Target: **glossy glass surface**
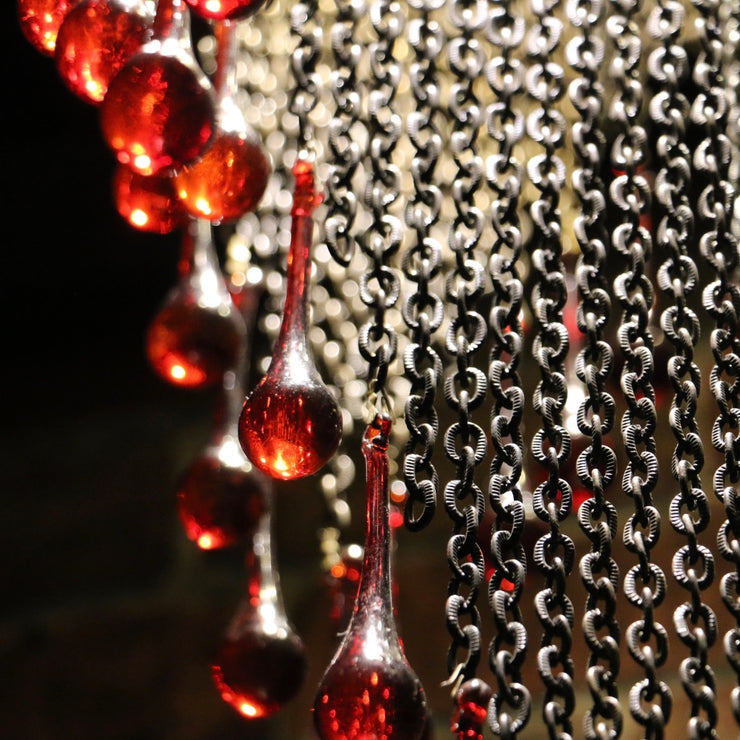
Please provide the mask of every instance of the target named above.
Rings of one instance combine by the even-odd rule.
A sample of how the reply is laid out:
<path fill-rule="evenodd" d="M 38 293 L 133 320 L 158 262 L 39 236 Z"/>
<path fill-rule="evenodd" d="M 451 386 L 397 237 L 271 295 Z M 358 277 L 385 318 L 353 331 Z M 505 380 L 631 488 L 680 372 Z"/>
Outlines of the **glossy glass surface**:
<path fill-rule="evenodd" d="M 306 670 L 305 647 L 291 626 L 284 611 L 270 534 L 269 500 L 267 509 L 246 559 L 248 592 L 227 629 L 217 652 L 213 667 L 213 680 L 222 698 L 246 718 L 258 718 L 270 716 L 281 710 L 299 691 L 304 681 Z"/>
<path fill-rule="evenodd" d="M 228 22 L 216 23 L 216 37 L 218 45 L 217 68 L 214 82 L 217 98 L 216 128 L 213 140 L 205 154 L 192 165 L 184 167 L 177 175 L 178 194 L 189 213 L 196 217 L 206 218 L 214 222 L 233 221 L 256 208 L 266 189 L 271 170 L 270 164 L 257 134 L 249 127 L 243 114 L 236 102 L 237 87 L 236 74 L 236 24 Z"/>
<path fill-rule="evenodd" d="M 311 261 L 310 255 L 313 236 L 313 210 L 316 204 L 312 167 L 300 161 L 294 170 L 296 182 L 292 215 L 292 237 L 288 262 L 286 297 L 281 328 L 268 371 L 246 400 L 239 423 L 239 438 L 245 453 L 255 466 L 277 479 L 296 479 L 316 473 L 333 456 L 341 441 L 342 431 L 341 414 L 336 400 L 322 380 L 315 366 L 307 337 L 308 289 Z"/>
<path fill-rule="evenodd" d="M 179 281 L 166 298 L 162 307 L 150 325 L 146 339 L 146 352 L 151 366 L 160 377 L 176 386 L 191 388 L 202 388 L 222 382 L 225 373 L 237 365 L 246 331 L 243 318 L 234 305 L 225 284 L 211 239 L 209 223 L 193 220 L 185 231 Z"/>
<path fill-rule="evenodd" d="M 492 690 L 486 683 L 478 679 L 471 679 L 462 684 L 456 695 L 456 705 L 451 724 L 451 729 L 457 740 L 483 740 L 483 733 L 487 718 L 488 706 L 492 698 Z"/>
<path fill-rule="evenodd" d="M 111 80 L 148 39 L 154 18 L 147 14 L 144 4 L 129 0 L 82 0 L 67 14 L 59 30 L 55 50 L 55 62 L 60 77 L 72 92 L 86 102 L 96 105 L 101 103 L 106 94 Z"/>
<path fill-rule="evenodd" d="M 211 84 L 197 63 L 192 50 L 188 12 L 183 0 L 160 0 L 154 27 L 154 38 L 129 60 L 112 80 L 100 108 L 102 133 L 107 144 L 112 148 L 120 162 L 145 175 L 150 175 L 165 169 L 177 169 L 193 162 L 205 152 L 215 129 L 215 100 Z"/>
<path fill-rule="evenodd" d="M 206 19 L 218 21 L 223 20 L 236 20 L 241 19 L 253 14 L 265 4 L 265 0 L 187 0 L 189 6 L 200 16 Z"/>
<path fill-rule="evenodd" d="M 391 424 L 388 418 L 379 417 L 367 428 L 363 441 L 363 453 L 366 459 L 368 499 L 367 508 L 367 531 L 362 576 L 355 607 L 346 633 L 332 661 L 321 680 L 314 704 L 314 724 L 321 740 L 419 740 L 426 729 L 426 701 L 421 683 L 407 661 L 397 634 L 393 614 L 390 569 L 390 542 L 387 447 Z"/>
<path fill-rule="evenodd" d="M 138 230 L 160 234 L 166 234 L 184 226 L 188 220 L 188 215 L 176 194 L 174 179 L 169 172 L 165 172 L 147 176 L 136 173 L 127 166 L 119 164 L 114 172 L 113 181 L 113 197 L 117 211 L 129 224 Z"/>
<path fill-rule="evenodd" d="M 74 5 L 76 0 L 18 0 L 17 4 L 19 23 L 24 36 L 35 49 L 46 56 L 54 56 L 57 38 L 59 30 L 65 17 Z"/>

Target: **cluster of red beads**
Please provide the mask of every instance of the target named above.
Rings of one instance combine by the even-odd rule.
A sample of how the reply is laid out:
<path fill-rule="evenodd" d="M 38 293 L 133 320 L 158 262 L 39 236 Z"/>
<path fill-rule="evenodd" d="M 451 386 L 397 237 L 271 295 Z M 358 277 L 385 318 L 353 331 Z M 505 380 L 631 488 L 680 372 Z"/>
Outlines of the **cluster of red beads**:
<path fill-rule="evenodd" d="M 146 0 L 18 0 L 18 18 L 25 37 L 38 51 L 55 59 L 57 71 L 68 88 L 83 101 L 100 107 L 102 135 L 120 163 L 113 180 L 113 198 L 120 215 L 136 229 L 165 235 L 183 226 L 191 216 L 217 223 L 235 220 L 256 208 L 265 192 L 271 167 L 259 140 L 245 122 L 239 130 L 221 128 L 219 104 L 210 81 L 202 71 L 190 47 L 188 12 L 217 23 L 232 23 L 254 14 L 262 5 L 264 0 L 186 0 L 160 0 L 155 15 Z"/>

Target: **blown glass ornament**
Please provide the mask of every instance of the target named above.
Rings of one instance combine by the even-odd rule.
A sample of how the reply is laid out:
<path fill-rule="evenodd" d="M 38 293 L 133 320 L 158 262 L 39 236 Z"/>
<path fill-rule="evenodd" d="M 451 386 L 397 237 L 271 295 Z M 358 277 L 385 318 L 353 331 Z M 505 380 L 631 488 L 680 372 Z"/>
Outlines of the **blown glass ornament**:
<path fill-rule="evenodd" d="M 244 317 L 248 331 L 237 367 L 224 375 L 221 407 L 213 438 L 200 455 L 194 460 L 180 479 L 177 492 L 178 512 L 188 538 L 205 550 L 221 549 L 251 542 L 264 513 L 271 482 L 249 462 L 239 444 L 237 427 L 244 396 L 242 379 L 245 375 L 248 363 L 249 339 L 253 316 L 245 310 Z M 250 309 L 256 307 L 256 300 L 243 299 Z M 244 291 L 256 292 L 256 288 L 250 287 Z"/>
<path fill-rule="evenodd" d="M 397 634 L 393 613 L 390 566 L 390 540 L 387 451 L 391 426 L 390 418 L 378 415 L 365 432 L 362 443 L 367 473 L 367 524 L 362 575 L 355 605 L 348 628 L 334 657 L 321 680 L 314 704 L 314 724 L 321 740 L 419 740 L 426 729 L 426 700 L 420 681 L 407 661 Z"/>
<path fill-rule="evenodd" d="M 239 20 L 254 14 L 265 4 L 265 0 L 187 0 L 188 4 L 196 14 L 205 19 L 213 21 L 234 20 Z"/>
<path fill-rule="evenodd" d="M 299 159 L 293 170 L 295 181 L 290 252 L 288 258 L 287 285 L 282 324 L 268 371 L 245 401 L 239 424 L 239 438 L 246 455 L 259 469 L 278 479 L 296 479 L 316 473 L 336 452 L 342 438 L 342 419 L 337 401 L 323 382 L 315 365 L 307 336 L 313 221 L 312 215 L 319 199 L 314 190 L 313 166 Z"/>
<path fill-rule="evenodd" d="M 299 691 L 303 683 L 306 671 L 305 647 L 290 624 L 284 608 L 271 538 L 271 501 L 268 502 L 258 530 L 246 558 L 248 591 L 226 631 L 217 653 L 212 672 L 214 682 L 222 698 L 246 718 L 264 718 L 279 712 Z"/>
<path fill-rule="evenodd" d="M 82 100 L 94 105 L 100 104 L 106 95 L 110 82 L 123 66 L 142 46 L 148 40 L 153 21 L 149 7 L 139 0 L 81 0 L 69 11 L 59 29 L 55 50 L 55 63 L 59 75 L 69 89 Z"/>
<path fill-rule="evenodd" d="M 185 225 L 189 219 L 189 215 L 183 206 L 176 193 L 174 178 L 169 171 L 147 176 L 135 172 L 128 167 L 119 163 L 114 172 L 113 179 L 113 198 L 118 213 L 132 226 L 138 230 L 160 234 L 168 234 Z"/>
<path fill-rule="evenodd" d="M 213 222 L 234 221 L 257 207 L 266 189 L 271 170 L 270 164 L 256 133 L 248 124 L 236 100 L 238 89 L 236 75 L 236 60 L 237 40 L 235 32 L 236 24 L 223 20 L 215 28 L 218 47 L 217 71 L 214 83 L 217 97 L 216 127 L 213 140 L 204 155 L 191 165 L 183 167 L 176 175 L 176 186 L 179 197 L 190 214 Z"/>
<path fill-rule="evenodd" d="M 115 153 L 119 161 L 141 174 L 150 175 L 165 169 L 177 169 L 196 160 L 203 154 L 212 137 L 215 125 L 215 103 L 212 85 L 200 67 L 192 49 L 189 12 L 183 0 L 159 0 L 151 39 L 124 65 L 111 81 L 100 108 L 102 132 L 105 140 Z"/>
<path fill-rule="evenodd" d="M 17 6 L 19 23 L 21 29 L 28 42 L 39 52 L 47 56 L 54 57 L 58 33 L 64 19 L 75 4 L 76 0 L 18 0 Z"/>
<path fill-rule="evenodd" d="M 234 305 L 223 277 L 213 243 L 210 223 L 193 219 L 185 231 L 179 269 L 180 277 L 177 285 L 171 290 L 149 328 L 146 339 L 146 353 L 151 366 L 160 377 L 173 385 L 192 389 L 208 387 L 223 381 L 224 374 L 236 366 L 246 333 L 244 319 Z"/>

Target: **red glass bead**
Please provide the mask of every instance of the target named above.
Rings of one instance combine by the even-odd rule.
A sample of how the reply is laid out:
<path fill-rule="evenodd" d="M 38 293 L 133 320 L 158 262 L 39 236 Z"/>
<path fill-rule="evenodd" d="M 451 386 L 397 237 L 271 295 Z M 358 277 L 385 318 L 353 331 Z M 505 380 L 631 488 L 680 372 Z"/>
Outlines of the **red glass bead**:
<path fill-rule="evenodd" d="M 136 173 L 128 167 L 119 164 L 114 173 L 113 182 L 113 194 L 116 207 L 120 215 L 132 226 L 138 230 L 160 234 L 167 234 L 185 225 L 188 215 L 176 194 L 175 183 L 171 173 L 167 172 L 146 176 Z"/>
<path fill-rule="evenodd" d="M 268 717 L 281 710 L 299 691 L 305 678 L 306 662 L 304 645 L 290 624 L 284 610 L 274 552 L 271 543 L 270 518 L 271 500 L 268 500 L 266 509 L 246 558 L 247 580 L 247 594 L 228 627 L 217 653 L 212 670 L 213 680 L 223 699 L 246 718 Z"/>
<path fill-rule="evenodd" d="M 238 446 L 237 440 L 229 440 L 226 445 L 209 448 L 191 464 L 180 480 L 177 491 L 177 508 L 187 536 L 202 549 L 207 550 L 227 548 L 246 541 L 253 535 L 264 511 L 266 483 L 263 477 L 246 459 Z"/>
<path fill-rule="evenodd" d="M 451 724 L 451 728 L 458 740 L 483 740 L 483 733 L 488 711 L 488 706 L 492 698 L 492 690 L 487 684 L 479 679 L 471 679 L 462 684 L 456 695 L 456 707 Z"/>
<path fill-rule="evenodd" d="M 177 195 L 191 215 L 206 218 L 214 222 L 233 221 L 256 208 L 265 192 L 271 169 L 267 158 L 258 140 L 231 133 L 217 130 L 213 143 L 202 157 L 192 166 L 183 168 L 176 176 Z"/>
<path fill-rule="evenodd" d="M 249 16 L 257 12 L 264 4 L 266 0 L 187 0 L 189 6 L 201 17 L 210 20 L 220 21 L 223 20 L 238 20 Z"/>
<path fill-rule="evenodd" d="M 65 17 L 75 4 L 77 0 L 18 0 L 18 16 L 21 29 L 25 37 L 36 50 L 47 56 L 54 55 L 59 30 Z"/>
<path fill-rule="evenodd" d="M 342 431 L 341 415 L 336 399 L 324 384 L 315 366 L 307 337 L 308 287 L 311 261 L 310 252 L 313 235 L 313 210 L 316 204 L 311 164 L 299 162 L 294 169 L 296 180 L 293 208 L 292 238 L 288 263 L 286 298 L 281 328 L 268 371 L 246 400 L 239 422 L 239 439 L 246 454 L 257 468 L 278 479 L 294 479 L 314 474 L 333 456 L 341 441 Z"/>
<path fill-rule="evenodd" d="M 146 11 L 146 6 L 134 0 L 83 0 L 70 10 L 60 28 L 56 43 L 55 60 L 58 73 L 69 89 L 86 102 L 97 105 L 104 99 L 110 82 L 129 58 L 137 52 L 149 37 L 153 19 Z"/>
<path fill-rule="evenodd" d="M 148 330 L 146 342 L 147 356 L 152 367 L 159 376 L 176 386 L 191 388 L 203 388 L 222 381 L 225 373 L 237 366 L 246 333 L 245 321 L 235 307 L 225 284 L 210 238 L 210 224 L 194 221 L 185 233 L 180 281 L 170 292 Z M 202 229 L 208 229 L 208 236 L 203 236 Z"/>
<path fill-rule="evenodd" d="M 160 10 L 167 5 L 160 1 L 154 27 L 156 36 L 131 57 L 112 80 L 100 108 L 102 132 L 107 143 L 114 150 L 119 161 L 144 175 L 150 175 L 165 169 L 178 169 L 202 156 L 211 140 L 215 125 L 215 103 L 212 86 L 198 64 L 191 49 L 187 8 L 181 8 L 181 0 L 169 0 L 174 10 L 171 24 L 161 31 Z"/>
<path fill-rule="evenodd" d="M 396 629 L 393 614 L 390 567 L 390 541 L 387 446 L 391 423 L 388 417 L 378 417 L 367 429 L 363 441 L 363 454 L 366 458 L 368 499 L 367 508 L 367 530 L 362 575 L 354 610 L 342 642 L 321 681 L 314 703 L 314 724 L 321 740 L 365 740 L 371 738 L 389 740 L 420 740 L 426 725 L 426 702 L 422 686 L 406 659 Z"/>

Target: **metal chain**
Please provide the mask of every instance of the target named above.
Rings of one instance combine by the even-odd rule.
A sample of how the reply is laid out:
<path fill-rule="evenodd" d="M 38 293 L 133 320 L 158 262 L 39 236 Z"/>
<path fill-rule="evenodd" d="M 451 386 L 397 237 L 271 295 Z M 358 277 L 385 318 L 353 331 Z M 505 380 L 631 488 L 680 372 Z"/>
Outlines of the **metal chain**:
<path fill-rule="evenodd" d="M 324 237 L 331 256 L 339 264 L 347 268 L 355 252 L 356 235 L 352 233 L 357 213 L 357 200 L 354 190 L 353 179 L 364 153 L 360 145 L 361 140 L 363 92 L 356 72 L 364 50 L 357 38 L 358 23 L 365 14 L 367 7 L 365 0 L 336 0 L 337 14 L 330 33 L 334 64 L 330 81 L 330 87 L 334 104 L 334 109 L 328 131 L 328 147 L 330 159 L 326 181 L 326 216 L 324 228 Z"/>
<path fill-rule="evenodd" d="M 699 477 L 704 461 L 704 452 L 696 418 L 701 380 L 700 370 L 693 358 L 701 331 L 698 316 L 687 304 L 698 283 L 698 270 L 688 251 L 688 242 L 693 237 L 694 223 L 690 200 L 690 154 L 686 141 L 685 123 L 690 105 L 681 90 L 688 73 L 688 57 L 679 39 L 685 16 L 683 5 L 673 0 L 660 0 L 648 15 L 647 32 L 661 43 L 648 57 L 648 72 L 655 91 L 648 108 L 657 133 L 656 149 L 658 169 L 654 190 L 662 214 L 656 230 L 656 243 L 666 257 L 657 272 L 657 284 L 670 303 L 661 315 L 661 328 L 675 349 L 668 363 L 668 376 L 674 391 L 668 422 L 676 440 L 670 469 L 679 489 L 670 504 L 670 523 L 688 542 L 678 548 L 673 559 L 673 574 L 678 584 L 688 591 L 689 599 L 675 609 L 674 620 L 679 639 L 690 649 L 690 656 L 682 661 L 679 672 L 683 688 L 691 702 L 691 717 L 688 724 L 689 738 L 716 738 L 717 711 L 714 674 L 709 664 L 708 651 L 717 639 L 716 617 L 711 607 L 702 601 L 702 594 L 714 581 L 714 558 L 710 550 L 698 542 L 699 535 L 706 530 L 710 520 L 710 508 Z"/>
<path fill-rule="evenodd" d="M 713 481 L 714 492 L 724 506 L 726 518 L 718 533 L 719 553 L 735 568 L 721 579 L 720 590 L 724 604 L 737 623 L 725 633 L 724 645 L 728 661 L 737 674 L 738 682 L 731 695 L 732 710 L 736 721 L 740 725 L 740 604 L 737 598 L 740 582 L 740 437 L 738 430 L 740 419 L 740 341 L 737 318 L 740 314 L 740 289 L 737 272 L 739 261 L 738 243 L 732 232 L 732 211 L 735 195 L 729 177 L 731 144 L 727 136 L 727 102 L 721 74 L 722 46 L 717 0 L 697 0 L 695 4 L 699 12 L 696 25 L 702 49 L 694 66 L 693 78 L 698 90 L 690 111 L 691 121 L 703 135 L 692 156 L 701 189 L 697 205 L 700 228 L 699 250 L 716 277 L 703 291 L 703 306 L 715 323 L 710 342 L 715 363 L 710 374 L 710 387 L 720 409 L 712 430 L 712 444 L 724 457 L 724 462 L 716 470 Z"/>
<path fill-rule="evenodd" d="M 608 114 L 619 130 L 611 147 L 611 165 L 616 174 L 609 189 L 610 200 L 617 212 L 617 224 L 612 234 L 612 245 L 626 261 L 625 271 L 614 280 L 614 292 L 622 308 L 622 315 L 617 337 L 624 360 L 621 383 L 627 407 L 622 419 L 622 435 L 628 461 L 622 479 L 623 492 L 633 500 L 634 512 L 625 523 L 623 537 L 626 548 L 638 557 L 638 563 L 629 569 L 624 579 L 624 591 L 629 602 L 641 610 L 641 617 L 627 626 L 626 641 L 631 658 L 644 670 L 645 676 L 631 687 L 629 707 L 633 718 L 645 728 L 645 738 L 662 738 L 672 708 L 672 696 L 668 685 L 658 678 L 657 670 L 665 663 L 668 653 L 667 629 L 656 619 L 656 610 L 664 600 L 667 588 L 664 572 L 652 559 L 651 552 L 659 541 L 660 515 L 651 497 L 658 480 L 655 433 L 657 423 L 653 382 L 653 337 L 649 325 L 649 313 L 653 303 L 653 286 L 645 270 L 652 248 L 650 232 L 640 224 L 640 217 L 649 210 L 651 189 L 638 169 L 644 164 L 646 137 L 644 128 L 637 123 L 642 101 L 642 87 L 637 75 L 642 52 L 639 30 L 633 17 L 639 8 L 639 0 L 612 0 L 613 13 L 607 20 L 607 31 L 616 51 L 610 70 L 616 85 L 616 93 Z"/>
<path fill-rule="evenodd" d="M 560 193 L 565 184 L 565 165 L 556 152 L 563 144 L 565 124 L 562 114 L 555 106 L 564 93 L 563 68 L 552 59 L 561 42 L 562 22 L 554 15 L 559 0 L 532 0 L 531 9 L 534 20 L 528 39 L 528 53 L 532 61 L 525 77 L 527 91 L 537 105 L 527 118 L 527 131 L 531 139 L 545 150 L 528 161 L 528 177 L 540 193 L 529 208 L 534 227 L 531 248 L 532 264 L 536 274 L 531 306 L 538 326 L 531 350 L 541 372 L 533 399 L 534 409 L 542 422 L 532 441 L 532 451 L 547 477 L 533 492 L 533 506 L 536 514 L 551 530 L 538 539 L 533 554 L 535 564 L 545 579 L 545 586 L 535 596 L 536 610 L 544 631 L 538 656 L 538 670 L 545 686 L 543 717 L 550 738 L 572 738 L 571 716 L 574 709 L 573 662 L 570 654 L 574 616 L 572 603 L 566 592 L 566 581 L 575 561 L 575 549 L 572 539 L 561 530 L 561 524 L 572 512 L 572 489 L 560 472 L 570 453 L 571 439 L 561 417 L 568 396 L 564 362 L 569 349 L 569 334 L 562 320 L 567 297 L 562 251 L 559 205 Z"/>
<path fill-rule="evenodd" d="M 483 166 L 476 141 L 482 122 L 482 111 L 474 89 L 484 67 L 485 55 L 477 36 L 487 19 L 487 4 L 474 0 L 448 0 L 449 15 L 455 34 L 446 45 L 452 77 L 448 107 L 452 122 L 450 149 L 457 170 L 452 187 L 455 216 L 449 229 L 449 246 L 455 261 L 446 283 L 445 297 L 453 312 L 445 338 L 446 350 L 456 361 L 456 369 L 447 375 L 444 386 L 445 400 L 457 419 L 444 433 L 445 455 L 455 467 L 456 477 L 448 482 L 444 491 L 444 506 L 455 527 L 447 548 L 447 556 L 452 575 L 449 582 L 446 609 L 447 628 L 452 637 L 447 664 L 449 674 L 458 676 L 459 681 L 473 679 L 480 657 L 480 616 L 477 601 L 485 573 L 483 554 L 478 542 L 478 528 L 485 512 L 485 496 L 474 479 L 475 469 L 484 459 L 487 448 L 486 432 L 472 420 L 472 413 L 483 404 L 488 378 L 473 363 L 473 355 L 481 348 L 486 336 L 486 321 L 475 308 L 484 288 L 484 268 L 473 254 L 484 228 L 484 215 L 474 202 L 481 181 Z M 457 657 L 461 649 L 467 653 L 462 661 Z"/>
<path fill-rule="evenodd" d="M 401 174 L 392 157 L 402 131 L 402 121 L 394 106 L 394 100 L 401 76 L 401 67 L 394 54 L 395 41 L 403 34 L 405 15 L 398 0 L 377 0 L 370 5 L 370 19 L 376 38 L 369 44 L 370 88 L 368 95 L 369 168 L 365 193 L 365 203 L 372 216 L 371 227 L 358 238 L 358 244 L 370 262 L 368 271 L 360 277 L 360 295 L 364 304 L 373 311 L 373 316 L 360 329 L 358 340 L 360 354 L 368 364 L 368 401 L 372 408 L 371 413 L 389 413 L 391 402 L 386 390 L 388 368 L 397 355 L 397 335 L 386 319 L 386 312 L 397 303 L 400 293 L 400 278 L 389 262 L 400 248 L 403 230 L 401 220 L 389 211 L 399 197 L 401 188 Z"/>
<path fill-rule="evenodd" d="M 513 102 L 523 85 L 523 64 L 514 55 L 525 36 L 525 20 L 511 11 L 511 0 L 492 2 L 486 30 L 488 39 L 500 52 L 486 64 L 486 79 L 497 100 L 488 107 L 488 133 L 499 149 L 486 160 L 486 179 L 494 194 L 490 211 L 494 234 L 489 261 L 489 275 L 494 288 L 489 323 L 492 345 L 489 358 L 489 385 L 493 399 L 491 413 L 491 440 L 494 452 L 490 468 L 488 495 L 494 515 L 490 557 L 494 571 L 489 581 L 489 600 L 494 618 L 495 632 L 489 647 L 489 664 L 497 680 L 497 689 L 489 706 L 488 725 L 495 736 L 514 739 L 526 726 L 531 714 L 531 694 L 523 683 L 522 666 L 526 655 L 527 633 L 519 606 L 526 578 L 526 555 L 522 542 L 525 514 L 520 482 L 524 456 L 522 426 L 525 398 L 519 371 L 523 342 L 521 318 L 524 290 L 517 267 L 523 247 L 518 210 L 524 172 L 513 150 L 524 134 L 524 118 Z"/>
<path fill-rule="evenodd" d="M 412 531 L 418 531 L 430 523 L 437 508 L 438 474 L 432 458 L 439 428 L 438 415 L 435 406 L 436 393 L 442 373 L 442 361 L 432 345 L 432 335 L 442 324 L 444 309 L 441 297 L 429 287 L 441 270 L 442 245 L 430 235 L 430 230 L 439 221 L 443 197 L 440 188 L 434 184 L 435 169 L 443 146 L 440 131 L 440 83 L 438 77 L 437 62 L 444 48 L 446 34 L 431 14 L 444 4 L 444 0 L 413 0 L 408 4 L 419 13 L 408 22 L 407 37 L 415 56 L 409 68 L 410 85 L 415 105 L 407 120 L 407 133 L 415 151 L 411 164 L 413 191 L 405 210 L 405 224 L 413 233 L 413 242 L 404 255 L 402 266 L 404 277 L 417 288 L 406 298 L 402 314 L 412 338 L 404 353 L 404 369 L 412 384 L 405 407 L 405 420 L 409 435 L 405 452 L 403 473 L 408 496 L 405 503 L 404 514 L 405 526 Z"/>
<path fill-rule="evenodd" d="M 579 198 L 580 210 L 574 221 L 574 232 L 581 252 L 575 267 L 579 298 L 577 325 L 586 340 L 576 357 L 576 374 L 585 387 L 586 393 L 575 417 L 579 430 L 590 442 L 577 458 L 576 469 L 581 484 L 591 495 L 578 510 L 578 522 L 591 543 L 591 551 L 580 559 L 580 573 L 587 592 L 586 609 L 583 620 L 583 632 L 590 651 L 586 676 L 593 704 L 584 717 L 584 734 L 589 740 L 621 737 L 623 723 L 618 688 L 621 635 L 616 613 L 620 574 L 611 550 L 618 527 L 617 508 L 605 496 L 617 473 L 616 454 L 604 438 L 613 430 L 616 413 L 614 397 L 605 390 L 611 376 L 614 359 L 612 346 L 604 339 L 611 313 L 611 302 L 604 271 L 607 255 L 608 235 L 605 222 L 606 202 L 601 174 L 606 140 L 600 122 L 603 111 L 603 88 L 598 79 L 605 53 L 604 42 L 597 31 L 603 11 L 602 3 L 589 0 L 572 0 L 565 5 L 570 23 L 578 32 L 566 47 L 566 59 L 578 75 L 569 86 L 570 99 L 582 119 L 573 125 L 572 140 L 581 165 L 572 174 L 572 185 Z"/>

